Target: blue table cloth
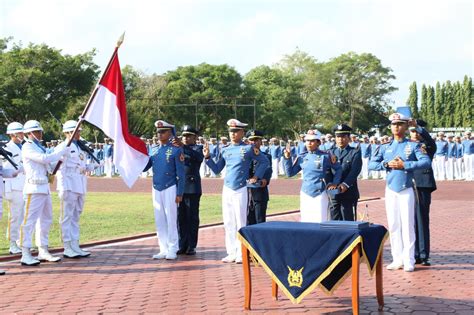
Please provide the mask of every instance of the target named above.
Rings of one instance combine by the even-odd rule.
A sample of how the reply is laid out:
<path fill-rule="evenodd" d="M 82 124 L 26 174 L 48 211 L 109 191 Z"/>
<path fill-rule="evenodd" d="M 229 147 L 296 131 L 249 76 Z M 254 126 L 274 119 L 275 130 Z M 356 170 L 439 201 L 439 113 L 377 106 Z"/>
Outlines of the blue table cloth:
<path fill-rule="evenodd" d="M 316 223 L 289 222 L 275 221 L 248 226 L 241 228 L 238 236 L 241 241 L 258 261 L 290 300 L 294 303 L 298 303 L 318 285 L 327 293 L 331 293 L 350 274 L 352 263 L 351 251 L 360 243 L 362 260 L 366 262 L 371 276 L 374 274 L 376 264 L 382 252 L 384 242 L 388 235 L 386 228 L 380 225 L 371 224 L 368 228 L 359 229 L 325 229 Z"/>

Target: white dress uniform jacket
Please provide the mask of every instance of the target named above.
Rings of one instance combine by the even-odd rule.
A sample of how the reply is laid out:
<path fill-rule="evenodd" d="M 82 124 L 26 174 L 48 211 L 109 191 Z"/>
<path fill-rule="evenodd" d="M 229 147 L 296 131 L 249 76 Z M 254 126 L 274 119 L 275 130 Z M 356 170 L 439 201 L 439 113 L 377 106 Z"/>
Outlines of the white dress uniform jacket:
<path fill-rule="evenodd" d="M 24 172 L 20 172 L 17 177 L 11 178 L 5 178 L 4 192 L 9 193 L 14 190 L 23 192 L 24 185 L 25 181 L 25 177 Z M 11 159 L 19 166 L 22 165 L 22 152 L 19 146 L 14 143 L 13 141 L 9 141 L 5 146 L 6 150 L 12 153 Z M 14 167 L 7 161 L 3 161 L 3 169 L 7 170 L 8 169 L 14 170 Z"/>
<path fill-rule="evenodd" d="M 52 171 L 56 164 L 61 158 L 67 151 L 65 150 L 56 151 L 52 153 L 48 154 L 37 144 L 31 140 L 27 140 L 22 147 L 22 153 L 23 165 L 25 172 L 25 184 L 23 192 L 25 195 L 30 194 L 50 194 L 50 190 L 48 180 L 48 171 Z"/>
<path fill-rule="evenodd" d="M 81 150 L 77 144 L 73 141 L 70 147 L 70 152 L 68 156 L 64 158 L 60 168 L 57 173 L 57 191 L 69 191 L 80 194 L 85 194 L 87 190 L 87 179 L 86 172 L 94 170 L 97 164 L 91 163 L 87 163 L 87 153 Z M 64 150 L 67 144 L 66 141 L 56 147 L 54 152 Z"/>

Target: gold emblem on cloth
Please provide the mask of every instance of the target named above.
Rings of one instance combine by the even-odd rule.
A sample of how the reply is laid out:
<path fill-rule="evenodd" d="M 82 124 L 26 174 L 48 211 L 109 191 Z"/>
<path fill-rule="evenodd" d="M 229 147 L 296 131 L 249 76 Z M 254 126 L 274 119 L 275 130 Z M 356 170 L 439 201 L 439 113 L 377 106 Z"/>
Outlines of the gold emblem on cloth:
<path fill-rule="evenodd" d="M 293 270 L 288 266 L 287 266 L 289 271 L 288 276 L 288 283 L 290 287 L 296 286 L 297 287 L 301 287 L 303 280 L 302 272 L 304 268 L 304 267 L 298 270 Z"/>

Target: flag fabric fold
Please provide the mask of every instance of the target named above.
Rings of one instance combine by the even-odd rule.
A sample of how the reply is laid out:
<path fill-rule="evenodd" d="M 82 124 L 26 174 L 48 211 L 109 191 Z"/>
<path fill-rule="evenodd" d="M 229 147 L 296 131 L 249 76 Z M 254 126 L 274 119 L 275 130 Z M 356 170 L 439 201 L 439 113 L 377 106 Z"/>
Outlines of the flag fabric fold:
<path fill-rule="evenodd" d="M 133 185 L 148 162 L 149 159 L 145 143 L 137 137 L 130 134 L 128 128 L 128 120 L 123 83 L 117 51 L 115 52 L 108 68 L 100 81 L 95 94 L 88 110 L 85 114 L 83 118 L 103 131 L 109 137 L 114 140 L 113 159 L 115 165 L 124 181 L 130 189 Z"/>

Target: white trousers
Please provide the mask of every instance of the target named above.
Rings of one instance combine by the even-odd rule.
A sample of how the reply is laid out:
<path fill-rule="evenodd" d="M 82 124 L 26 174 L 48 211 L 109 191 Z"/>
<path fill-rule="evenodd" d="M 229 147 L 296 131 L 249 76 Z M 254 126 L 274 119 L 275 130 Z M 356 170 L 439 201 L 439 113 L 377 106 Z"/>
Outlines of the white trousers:
<path fill-rule="evenodd" d="M 112 177 L 114 175 L 115 171 L 115 167 L 111 158 L 106 158 L 105 161 L 105 169 L 106 177 Z"/>
<path fill-rule="evenodd" d="M 435 166 L 436 170 L 436 175 L 437 175 L 436 179 L 439 180 L 444 180 L 446 179 L 445 166 L 446 158 L 442 155 L 438 155 L 434 157 Z"/>
<path fill-rule="evenodd" d="M 24 200 L 22 191 L 12 190 L 11 192 L 5 193 L 5 200 L 7 201 L 9 209 L 8 219 L 8 223 L 6 235 L 8 241 L 19 241 L 20 237 L 20 226 L 23 220 Z"/>
<path fill-rule="evenodd" d="M 155 223 L 157 231 L 158 243 L 160 248 L 160 252 L 165 253 L 177 253 L 179 244 L 177 222 L 176 186 L 176 184 L 164 190 L 160 191 L 153 189 L 152 191 L 154 212 L 155 218 Z"/>
<path fill-rule="evenodd" d="M 446 176 L 447 180 L 454 180 L 454 168 L 455 158 L 448 158 L 445 163 Z"/>
<path fill-rule="evenodd" d="M 278 176 L 280 172 L 279 169 L 279 163 L 280 159 L 272 159 L 272 174 L 271 178 L 274 179 L 278 179 Z"/>
<path fill-rule="evenodd" d="M 306 222 L 319 223 L 328 220 L 328 196 L 326 190 L 316 197 L 312 197 L 301 191 L 300 194 L 300 208 L 301 222 Z"/>
<path fill-rule="evenodd" d="M 474 169 L 474 154 L 464 154 L 464 163 L 465 179 L 471 181 L 474 179 L 474 173 L 473 175 Z"/>
<path fill-rule="evenodd" d="M 205 160 L 203 160 L 200 166 L 200 171 L 199 169 L 200 176 L 201 178 L 205 178 L 207 174 L 208 170 L 206 169 L 208 168 L 206 164 Z"/>
<path fill-rule="evenodd" d="M 281 175 L 285 175 L 284 165 L 283 162 L 283 158 L 280 158 L 279 161 L 279 173 L 277 174 Z"/>
<path fill-rule="evenodd" d="M 369 170 L 368 168 L 369 158 L 362 158 L 362 167 L 361 171 L 362 179 L 368 179 L 369 177 Z"/>
<path fill-rule="evenodd" d="M 53 220 L 51 196 L 48 194 L 29 194 L 24 196 L 25 200 L 24 214 L 24 218 L 20 228 L 20 247 L 32 248 L 32 235 L 36 224 L 36 246 L 47 246 L 49 242 L 49 233 L 51 224 Z"/>
<path fill-rule="evenodd" d="M 465 172 L 463 170 L 463 159 L 461 158 L 457 158 L 456 160 L 455 158 L 454 169 L 454 176 L 456 180 L 459 180 L 464 179 L 464 174 Z"/>
<path fill-rule="evenodd" d="M 80 215 L 82 214 L 84 205 L 84 194 L 75 193 L 70 191 L 59 191 L 58 194 L 61 202 L 60 207 L 60 216 L 59 221 L 61 228 L 61 233 L 63 242 L 75 241 L 80 239 L 80 224 L 79 226 Z"/>
<path fill-rule="evenodd" d="M 225 231 L 225 242 L 226 250 L 228 255 L 234 255 L 238 258 L 242 257 L 241 245 L 237 238 L 237 233 L 240 228 L 246 226 L 247 222 L 248 196 L 247 188 L 245 187 L 235 190 L 229 188 L 224 185 L 222 195 L 222 206 L 223 220 Z"/>
<path fill-rule="evenodd" d="M 406 267 L 414 267 L 415 261 L 414 257 L 416 236 L 415 231 L 415 198 L 413 188 L 407 188 L 397 193 L 386 187 L 385 194 L 385 203 L 387 215 L 388 227 L 390 235 L 391 251 L 393 262 L 404 265 Z"/>

